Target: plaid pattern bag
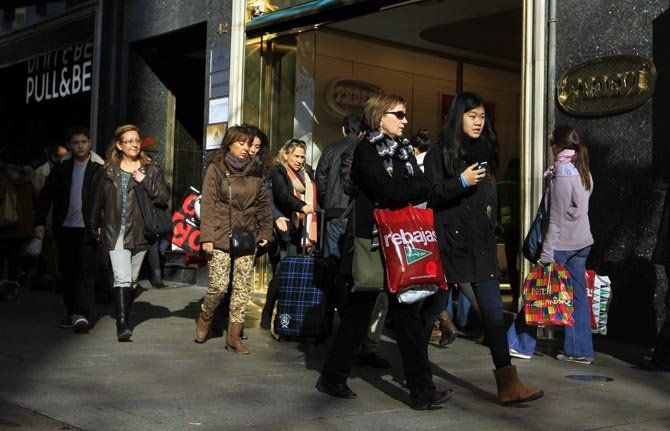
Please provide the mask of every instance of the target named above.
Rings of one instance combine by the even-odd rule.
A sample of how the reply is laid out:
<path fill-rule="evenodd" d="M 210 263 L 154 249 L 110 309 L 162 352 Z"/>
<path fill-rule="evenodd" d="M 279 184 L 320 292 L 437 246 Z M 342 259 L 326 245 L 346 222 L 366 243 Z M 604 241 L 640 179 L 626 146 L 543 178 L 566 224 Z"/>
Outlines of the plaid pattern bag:
<path fill-rule="evenodd" d="M 279 264 L 278 275 L 280 282 L 274 326 L 274 332 L 278 335 L 302 337 L 318 337 L 327 333 L 326 304 L 325 294 L 317 280 L 317 258 L 311 257 L 295 256 L 283 258 Z"/>
<path fill-rule="evenodd" d="M 524 310 L 527 325 L 545 326 L 549 325 L 570 326 L 574 325 L 573 312 L 573 290 L 571 277 L 567 270 L 555 263 L 548 265 L 534 265 L 525 280 L 523 288 Z"/>

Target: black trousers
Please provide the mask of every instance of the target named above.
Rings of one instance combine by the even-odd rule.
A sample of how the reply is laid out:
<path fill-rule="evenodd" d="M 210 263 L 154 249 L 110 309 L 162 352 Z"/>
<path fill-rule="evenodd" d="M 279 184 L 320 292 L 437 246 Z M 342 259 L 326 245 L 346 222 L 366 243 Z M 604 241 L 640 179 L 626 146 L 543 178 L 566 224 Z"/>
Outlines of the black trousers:
<path fill-rule="evenodd" d="M 504 238 L 505 250 L 507 265 L 507 271 L 509 276 L 513 299 L 513 303 L 515 307 L 518 306 L 518 300 L 520 296 L 520 274 L 517 265 L 519 260 L 520 242 L 520 234 L 519 227 L 514 225 L 505 225 L 505 229 L 503 234 Z M 514 311 L 516 312 L 516 307 Z"/>
<path fill-rule="evenodd" d="M 89 318 L 93 317 L 95 279 L 95 271 L 98 253 L 96 244 L 87 240 L 84 228 L 72 228 L 62 227 L 58 235 L 57 240 L 59 248 L 59 266 L 62 276 L 61 280 L 63 299 L 68 315 L 78 314 Z"/>
<path fill-rule="evenodd" d="M 415 400 L 432 400 L 435 393 L 435 386 L 432 379 L 432 372 L 428 358 L 428 340 L 425 334 L 425 325 L 421 314 L 422 302 L 407 305 L 398 303 L 394 295 L 389 295 L 389 316 L 393 320 L 397 338 L 397 344 L 401 355 L 404 372 L 411 398 Z M 351 293 L 349 297 L 349 303 L 336 334 L 322 370 L 321 375 L 324 380 L 331 383 L 345 383 L 351 371 L 356 355 L 366 335 L 376 299 L 377 292 L 370 293 Z"/>
<path fill-rule="evenodd" d="M 22 267 L 22 260 L 20 256 L 22 244 L 27 240 L 24 238 L 14 238 L 10 239 L 6 239 L 0 240 L 0 277 L 4 268 L 5 260 L 7 264 L 7 280 L 10 281 L 18 282 L 19 277 Z"/>

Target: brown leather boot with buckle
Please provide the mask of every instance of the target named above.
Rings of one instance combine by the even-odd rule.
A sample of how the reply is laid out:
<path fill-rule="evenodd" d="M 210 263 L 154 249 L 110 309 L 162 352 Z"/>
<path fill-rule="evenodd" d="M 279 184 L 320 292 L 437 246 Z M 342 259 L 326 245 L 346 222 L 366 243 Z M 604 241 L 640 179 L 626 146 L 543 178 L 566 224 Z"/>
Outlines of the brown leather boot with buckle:
<path fill-rule="evenodd" d="M 207 319 L 201 311 L 198 319 L 196 323 L 195 339 L 193 340 L 197 343 L 204 343 L 206 340 L 212 320 L 212 316 L 210 316 Z"/>
<path fill-rule="evenodd" d="M 442 311 L 438 316 L 439 324 L 441 335 L 439 343 L 440 346 L 444 346 L 453 343 L 458 335 L 458 331 L 453 322 L 447 311 Z"/>
<path fill-rule="evenodd" d="M 249 354 L 250 352 L 247 348 L 243 343 L 240 336 L 243 328 L 243 323 L 237 322 L 230 322 L 228 328 L 226 340 L 226 349 L 241 354 Z"/>
<path fill-rule="evenodd" d="M 515 366 L 511 365 L 494 370 L 494 374 L 497 385 L 499 399 L 503 405 L 531 401 L 541 397 L 545 394 L 541 389 L 531 388 L 526 388 L 518 378 Z"/>

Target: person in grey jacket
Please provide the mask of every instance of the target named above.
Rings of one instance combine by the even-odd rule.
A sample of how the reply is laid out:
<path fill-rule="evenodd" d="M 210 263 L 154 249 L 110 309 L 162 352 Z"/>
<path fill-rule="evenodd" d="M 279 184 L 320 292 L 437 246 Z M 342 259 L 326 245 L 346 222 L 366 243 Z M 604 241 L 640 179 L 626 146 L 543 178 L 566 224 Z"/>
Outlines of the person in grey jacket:
<path fill-rule="evenodd" d="M 556 359 L 584 364 L 592 364 L 594 355 L 590 323 L 590 312 L 586 289 L 585 266 L 593 242 L 588 215 L 589 201 L 593 188 L 593 181 L 589 169 L 588 152 L 575 129 L 568 126 L 560 126 L 555 129 L 550 142 L 556 163 L 544 174 L 548 177 L 548 183 L 545 193 L 546 212 L 549 217 L 546 230 L 543 234 L 540 264 L 547 264 L 555 262 L 567 269 L 571 276 L 573 285 L 574 326 L 565 328 L 564 353 L 558 355 Z M 519 313 L 515 322 L 509 329 L 507 334 L 511 356 L 528 359 L 532 356 L 536 343 L 536 327 L 530 327 L 525 324 L 525 314 Z"/>

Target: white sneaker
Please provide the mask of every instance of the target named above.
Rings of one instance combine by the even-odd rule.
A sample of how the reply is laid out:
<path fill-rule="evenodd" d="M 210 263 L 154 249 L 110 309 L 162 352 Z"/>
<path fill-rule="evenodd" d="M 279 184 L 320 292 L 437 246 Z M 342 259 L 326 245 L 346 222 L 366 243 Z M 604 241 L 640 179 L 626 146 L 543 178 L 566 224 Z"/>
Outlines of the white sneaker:
<path fill-rule="evenodd" d="M 531 359 L 532 355 L 527 355 L 519 352 L 514 349 L 510 348 L 509 347 L 509 352 L 510 356 L 517 358 L 529 360 Z"/>
<path fill-rule="evenodd" d="M 587 365 L 591 365 L 593 362 L 593 358 L 583 357 L 576 357 L 568 356 L 564 354 L 559 354 L 555 357 L 560 361 L 567 362 L 572 362 Z"/>

